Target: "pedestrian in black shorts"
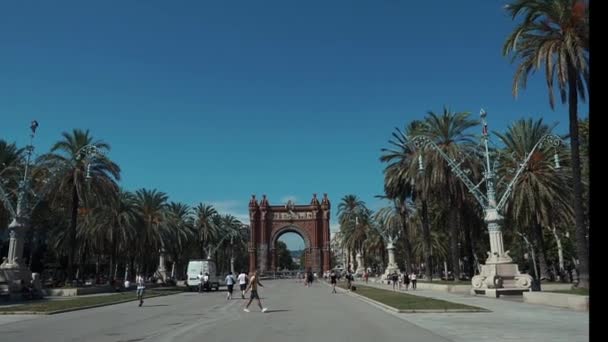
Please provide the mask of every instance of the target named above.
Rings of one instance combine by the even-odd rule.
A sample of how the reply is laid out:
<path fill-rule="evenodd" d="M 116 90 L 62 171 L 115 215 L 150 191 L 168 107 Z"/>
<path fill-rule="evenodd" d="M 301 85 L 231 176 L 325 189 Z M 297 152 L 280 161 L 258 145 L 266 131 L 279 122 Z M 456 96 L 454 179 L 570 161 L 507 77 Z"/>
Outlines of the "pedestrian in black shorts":
<path fill-rule="evenodd" d="M 245 292 L 247 285 L 248 280 L 247 279 L 247 275 L 245 271 L 244 271 L 240 273 L 237 278 L 238 280 L 241 292 L 241 295 L 242 299 L 245 299 Z"/>
<path fill-rule="evenodd" d="M 309 287 L 313 285 L 312 284 L 314 277 L 312 271 L 309 271 L 307 275 L 307 283 Z"/>
<path fill-rule="evenodd" d="M 259 281 L 256 270 L 255 272 L 254 270 L 253 274 L 245 291 L 246 293 L 250 288 L 251 292 L 251 295 L 249 301 L 244 309 L 245 312 L 251 312 L 248 308 L 254 299 L 257 299 L 258 305 L 260 308 L 262 312 L 266 312 L 268 308 L 263 308 L 258 292 L 258 285 L 263 288 L 263 286 Z"/>
<path fill-rule="evenodd" d="M 235 281 L 234 277 L 232 273 L 230 271 L 225 280 L 227 287 L 227 298 L 225 299 L 229 300 L 232 299 L 233 288 Z"/>
<path fill-rule="evenodd" d="M 330 275 L 330 280 L 332 287 L 332 293 L 337 293 L 336 289 L 335 289 L 337 281 L 336 282 L 337 277 L 333 270 Z"/>

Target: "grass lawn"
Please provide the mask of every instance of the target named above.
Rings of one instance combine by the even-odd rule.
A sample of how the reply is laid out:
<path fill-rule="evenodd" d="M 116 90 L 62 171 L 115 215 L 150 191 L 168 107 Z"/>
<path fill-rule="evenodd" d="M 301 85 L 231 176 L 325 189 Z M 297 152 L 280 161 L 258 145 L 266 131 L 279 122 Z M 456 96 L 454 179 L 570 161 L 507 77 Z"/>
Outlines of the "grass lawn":
<path fill-rule="evenodd" d="M 356 284 L 357 289 L 355 293 L 366 297 L 392 307 L 399 310 L 451 310 L 455 309 L 459 310 L 486 311 L 486 310 L 476 307 L 440 300 L 419 296 L 371 287 Z M 346 289 L 346 284 L 341 284 L 340 287 Z"/>
<path fill-rule="evenodd" d="M 589 296 L 589 291 L 588 289 L 580 288 L 574 288 L 570 290 L 563 290 L 547 291 L 544 292 L 560 293 L 565 294 L 581 295 L 585 296 Z"/>
<path fill-rule="evenodd" d="M 0 314 L 8 312 L 26 312 L 49 313 L 61 310 L 74 310 L 80 308 L 98 305 L 107 305 L 133 301 L 137 299 L 135 291 L 117 293 L 108 295 L 90 296 L 71 299 L 47 300 L 39 300 L 21 305 L 6 307 L 0 307 Z M 147 290 L 143 299 L 149 298 L 174 294 L 184 291 L 171 288 L 168 289 L 153 289 Z"/>

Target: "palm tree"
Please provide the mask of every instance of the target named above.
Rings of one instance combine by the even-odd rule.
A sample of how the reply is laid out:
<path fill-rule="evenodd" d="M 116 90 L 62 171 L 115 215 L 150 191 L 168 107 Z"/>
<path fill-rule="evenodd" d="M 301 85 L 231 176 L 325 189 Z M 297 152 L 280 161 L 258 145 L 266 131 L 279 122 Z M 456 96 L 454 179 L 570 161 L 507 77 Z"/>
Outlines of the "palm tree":
<path fill-rule="evenodd" d="M 363 244 L 363 248 L 366 256 L 366 260 L 370 260 L 373 265 L 379 261 L 381 261 L 384 265 L 385 261 L 384 257 L 386 246 L 383 238 L 376 229 L 371 229 L 367 231 L 367 235 L 365 240 Z M 375 221 L 371 224 L 377 224 Z M 365 263 L 369 265 L 371 263 Z"/>
<path fill-rule="evenodd" d="M 503 56 L 512 55 L 512 62 L 520 61 L 514 76 L 513 93 L 516 97 L 520 87 L 525 88 L 528 76 L 531 72 L 544 69 L 548 89 L 550 106 L 554 110 L 554 84 L 556 80 L 562 103 L 569 103 L 569 131 L 571 146 L 573 189 L 573 205 L 575 214 L 577 249 L 580 262 L 579 269 L 579 287 L 589 288 L 589 271 L 587 230 L 584 213 L 578 123 L 578 99 L 585 100 L 585 90 L 589 92 L 589 9 L 587 0 L 516 0 L 505 7 L 514 20 L 522 14 L 523 20 L 508 37 L 503 45 Z"/>
<path fill-rule="evenodd" d="M 385 178 L 385 192 L 388 198 L 402 202 L 410 196 L 420 210 L 422 218 L 420 222 L 422 227 L 424 245 L 425 275 L 427 279 L 432 280 L 432 271 L 431 242 L 430 225 L 428 211 L 428 200 L 432 192 L 429 173 L 419 173 L 418 157 L 426 158 L 427 151 L 415 149 L 409 138 L 413 136 L 426 134 L 427 127 L 422 121 L 414 120 L 407 125 L 403 131 L 397 128 L 392 134 L 393 138 L 388 141 L 392 148 L 382 148 L 383 155 L 379 158 L 382 162 L 390 163 L 384 170 Z M 411 240 L 406 237 L 406 241 Z"/>
<path fill-rule="evenodd" d="M 167 250 L 171 257 L 173 262 L 172 277 L 175 277 L 175 266 L 181 263 L 184 252 L 189 242 L 196 236 L 196 232 L 194 228 L 194 220 L 192 216 L 191 208 L 185 204 L 177 202 L 170 202 L 167 209 L 168 221 L 168 233 L 166 246 Z"/>
<path fill-rule="evenodd" d="M 135 196 L 133 194 L 121 188 L 118 192 L 111 197 L 109 202 L 94 209 L 92 215 L 88 215 L 86 225 L 86 235 L 91 243 L 98 242 L 106 242 L 108 245 L 110 259 L 108 279 L 114 280 L 114 270 L 116 262 L 116 256 L 127 251 L 131 247 L 128 242 L 132 241 L 136 233 L 135 222 L 137 217 Z"/>
<path fill-rule="evenodd" d="M 341 225 L 350 222 L 354 222 L 356 218 L 360 218 L 363 213 L 365 207 L 366 208 L 365 202 L 360 199 L 355 195 L 350 194 L 344 196 L 338 206 L 338 213 L 339 221 Z"/>
<path fill-rule="evenodd" d="M 588 117 L 579 121 L 580 145 L 581 152 L 582 166 L 581 172 L 583 187 L 583 192 L 585 215 L 586 219 L 588 216 L 590 204 L 589 201 L 590 200 L 589 195 L 589 171 L 590 173 L 589 166 L 589 119 Z M 585 223 L 588 225 L 588 222 Z"/>
<path fill-rule="evenodd" d="M 408 256 L 405 265 L 406 269 L 409 273 L 408 263 L 412 263 L 411 248 L 409 245 L 409 234 L 407 231 L 407 222 L 403 220 L 407 220 L 407 214 L 404 215 L 401 208 L 397 205 L 380 208 L 373 216 L 375 223 L 380 231 L 386 236 L 390 236 L 392 238 L 397 236 L 405 231 L 406 235 L 406 253 Z"/>
<path fill-rule="evenodd" d="M 167 201 L 168 197 L 165 193 L 156 190 L 140 189 L 135 192 L 136 210 L 138 220 L 137 224 L 138 230 L 136 243 L 139 248 L 140 266 L 146 267 L 145 259 L 149 254 L 151 250 L 160 250 L 162 254 L 164 247 L 164 238 L 168 237 L 168 225 L 169 223 L 167 210 Z M 145 272 L 148 269 L 144 268 Z"/>
<path fill-rule="evenodd" d="M 4 140 L 0 139 L 0 176 L 6 179 L 9 177 L 8 173 L 19 171 L 20 164 L 23 160 L 23 155 L 25 150 L 22 148 L 18 148 L 15 143 L 9 143 Z"/>
<path fill-rule="evenodd" d="M 526 168 L 518 179 L 505 211 L 521 226 L 530 228 L 537 247 L 537 254 L 540 271 L 540 279 L 549 279 L 549 269 L 546 258 L 546 250 L 543 235 L 543 227 L 551 227 L 556 223 L 556 219 L 569 221 L 568 217 L 573 217 L 569 200 L 571 191 L 569 178 L 553 166 L 553 147 L 549 147 L 536 150 L 530 159 Z M 541 119 L 535 121 L 522 119 L 511 125 L 505 134 L 494 132 L 500 139 L 505 146 L 499 171 L 506 183 L 510 182 L 514 175 L 513 171 L 517 169 L 520 164 L 538 141 L 544 136 L 551 133 L 553 127 L 544 124 Z"/>
<path fill-rule="evenodd" d="M 452 265 L 452 269 L 455 279 L 460 279 L 459 256 L 459 219 L 468 191 L 465 185 L 452 171 L 445 159 L 434 150 L 429 150 L 427 166 L 428 164 L 432 187 L 436 188 L 437 194 L 444 200 L 444 204 L 449 210 L 450 257 Z M 427 127 L 426 133 L 449 158 L 458 161 L 462 160 L 465 168 L 474 169 L 472 159 L 467 157 L 475 148 L 475 136 L 466 131 L 478 124 L 477 120 L 469 119 L 469 112 L 453 112 L 444 107 L 442 115 L 429 111 L 425 119 Z"/>
<path fill-rule="evenodd" d="M 414 230 L 412 233 L 412 252 L 416 260 L 423 260 L 426 264 L 425 271 L 428 273 L 432 273 L 432 268 L 442 260 L 445 260 L 448 256 L 448 251 L 445 234 L 434 229 L 427 233 L 431 236 L 428 240 L 424 233 L 419 230 Z M 415 222 L 418 221 L 418 224 L 413 226 L 421 226 L 422 215 L 417 211 L 410 219 Z M 428 253 L 435 262 L 429 262 L 427 259 L 427 248 L 429 251 Z"/>
<path fill-rule="evenodd" d="M 218 214 L 215 208 L 211 205 L 199 203 L 197 207 L 194 209 L 195 213 L 195 227 L 198 233 L 198 236 L 200 256 L 201 259 L 205 257 L 205 249 L 210 241 L 214 239 L 217 235 L 219 231 L 219 227 L 216 224 L 213 218 Z"/>
<path fill-rule="evenodd" d="M 343 237 L 342 241 L 343 247 L 347 248 L 351 253 L 356 250 L 360 250 L 365 239 L 366 235 L 366 231 L 371 223 L 370 220 L 370 212 L 365 205 L 365 201 L 360 200 L 356 195 L 350 194 L 344 196 L 338 206 L 338 217 L 341 231 Z"/>
<path fill-rule="evenodd" d="M 220 224 L 221 222 L 221 231 L 220 236 L 223 238 L 218 247 L 223 247 L 223 250 L 229 253 L 224 253 L 224 255 L 228 254 L 228 259 L 230 271 L 234 273 L 235 272 L 234 265 L 234 244 L 241 245 L 242 239 L 242 227 L 243 225 L 235 216 L 228 214 L 224 215 L 221 215 Z"/>
<path fill-rule="evenodd" d="M 68 280 L 72 280 L 74 275 L 73 265 L 77 245 L 76 238 L 79 210 L 82 204 L 86 204 L 88 197 L 109 198 L 119 190 L 116 183 L 120 178 L 120 170 L 119 166 L 106 157 L 95 158 L 87 166 L 82 156 L 82 148 L 88 145 L 93 145 L 99 150 L 105 152 L 110 150 L 110 145 L 100 140 L 95 140 L 88 130 L 84 131 L 75 128 L 71 133 L 62 133 L 63 139 L 54 144 L 51 149 L 51 153 L 41 156 L 40 161 L 42 167 L 60 171 L 57 189 L 53 192 L 70 194 L 71 200 L 71 219 L 69 227 L 68 242 L 69 248 L 67 274 Z M 84 178 L 88 171 L 91 176 L 89 181 Z"/>

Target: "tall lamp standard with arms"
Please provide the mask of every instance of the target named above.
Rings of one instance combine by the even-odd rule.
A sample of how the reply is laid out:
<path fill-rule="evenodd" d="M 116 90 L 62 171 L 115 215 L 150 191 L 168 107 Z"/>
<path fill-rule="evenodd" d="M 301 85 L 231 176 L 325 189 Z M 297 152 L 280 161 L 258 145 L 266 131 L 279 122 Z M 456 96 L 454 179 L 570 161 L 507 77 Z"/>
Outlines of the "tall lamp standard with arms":
<path fill-rule="evenodd" d="M 459 164 L 451 158 L 429 137 L 422 135 L 412 137 L 411 140 L 417 148 L 421 150 L 429 148 L 435 150 L 448 164 L 452 172 L 465 184 L 469 191 L 481 205 L 484 211 L 484 220 L 487 224 L 490 242 L 490 250 L 485 265 L 481 265 L 481 273 L 472 278 L 472 293 L 498 297 L 502 293 L 514 293 L 528 291 L 532 284 L 532 277 L 527 274 L 520 274 L 517 264 L 513 263 L 508 250 L 504 251 L 504 246 L 501 225 L 503 218 L 501 214 L 516 183 L 535 151 L 548 144 L 556 149 L 554 156 L 555 168 L 560 168 L 557 147 L 561 145 L 562 141 L 558 136 L 551 134 L 544 135 L 534 146 L 523 161 L 498 202 L 496 201 L 495 178 L 496 174 L 490 159 L 488 144 L 489 138 L 486 119 L 487 113 L 482 109 L 480 114 L 483 126 L 482 138 L 484 145 L 484 161 L 485 175 L 484 180 L 486 184 L 486 195 L 479 189 L 479 185 L 475 185 L 460 168 Z M 424 171 L 422 155 L 419 154 L 419 171 Z"/>

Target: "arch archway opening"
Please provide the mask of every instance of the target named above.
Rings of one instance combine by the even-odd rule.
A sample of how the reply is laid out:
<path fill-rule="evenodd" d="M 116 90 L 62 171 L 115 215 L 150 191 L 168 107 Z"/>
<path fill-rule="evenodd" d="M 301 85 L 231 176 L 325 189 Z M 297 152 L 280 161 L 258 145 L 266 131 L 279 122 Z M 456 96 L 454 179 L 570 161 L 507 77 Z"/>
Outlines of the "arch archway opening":
<path fill-rule="evenodd" d="M 295 231 L 286 231 L 278 235 L 274 243 L 274 249 L 276 256 L 276 262 L 275 266 L 277 271 L 286 271 L 303 270 L 306 264 L 305 259 L 306 243 L 303 236 Z"/>

